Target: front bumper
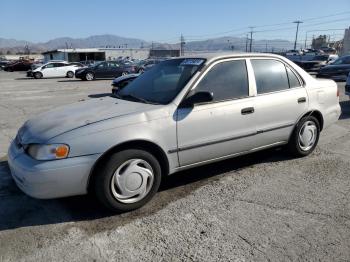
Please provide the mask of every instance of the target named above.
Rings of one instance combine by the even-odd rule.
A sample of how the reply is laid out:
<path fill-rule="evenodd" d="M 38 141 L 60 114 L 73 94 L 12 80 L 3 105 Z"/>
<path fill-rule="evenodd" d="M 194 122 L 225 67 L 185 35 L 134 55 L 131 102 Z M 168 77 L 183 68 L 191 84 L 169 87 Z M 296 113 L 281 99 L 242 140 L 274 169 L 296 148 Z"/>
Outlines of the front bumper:
<path fill-rule="evenodd" d="M 11 172 L 11 174 L 17 185 L 24 193 L 34 198 L 47 199 L 63 197 L 86 194 L 90 172 L 94 164 L 100 155 L 100 154 L 76 157 L 58 160 L 46 161 L 39 161 L 32 158 L 25 153 L 22 148 L 18 148 L 14 142 L 12 142 L 8 151 L 8 162 Z"/>

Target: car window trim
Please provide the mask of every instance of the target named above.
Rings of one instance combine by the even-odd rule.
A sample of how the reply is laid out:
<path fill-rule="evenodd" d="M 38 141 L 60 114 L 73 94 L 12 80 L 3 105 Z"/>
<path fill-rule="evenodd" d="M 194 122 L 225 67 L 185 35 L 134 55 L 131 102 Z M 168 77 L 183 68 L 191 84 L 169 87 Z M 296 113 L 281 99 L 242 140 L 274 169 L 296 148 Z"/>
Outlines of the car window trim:
<path fill-rule="evenodd" d="M 219 103 L 247 98 L 253 97 L 253 95 L 251 95 L 250 81 L 249 70 L 247 62 L 247 58 L 243 57 L 237 57 L 235 58 L 228 58 L 222 59 L 215 61 L 209 65 L 207 67 L 188 91 L 184 97 L 183 98 L 181 102 L 188 97 L 189 93 L 196 89 L 198 85 L 201 81 L 208 73 L 214 66 L 220 63 L 232 61 L 239 61 L 243 60 L 245 62 L 247 74 L 248 86 L 248 96 L 230 98 L 222 100 L 207 102 L 194 105 L 196 106 L 205 105 Z"/>

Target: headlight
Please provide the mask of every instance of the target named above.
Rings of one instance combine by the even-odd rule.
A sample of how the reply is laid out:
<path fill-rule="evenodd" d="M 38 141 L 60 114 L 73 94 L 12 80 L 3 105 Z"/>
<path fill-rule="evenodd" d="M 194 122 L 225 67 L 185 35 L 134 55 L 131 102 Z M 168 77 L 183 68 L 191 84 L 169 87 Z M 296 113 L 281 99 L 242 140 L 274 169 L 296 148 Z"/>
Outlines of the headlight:
<path fill-rule="evenodd" d="M 48 160 L 63 159 L 68 157 L 69 151 L 69 146 L 64 144 L 50 144 L 46 145 L 42 144 L 30 144 L 28 147 L 27 151 L 29 155 L 33 158 L 37 160 Z"/>

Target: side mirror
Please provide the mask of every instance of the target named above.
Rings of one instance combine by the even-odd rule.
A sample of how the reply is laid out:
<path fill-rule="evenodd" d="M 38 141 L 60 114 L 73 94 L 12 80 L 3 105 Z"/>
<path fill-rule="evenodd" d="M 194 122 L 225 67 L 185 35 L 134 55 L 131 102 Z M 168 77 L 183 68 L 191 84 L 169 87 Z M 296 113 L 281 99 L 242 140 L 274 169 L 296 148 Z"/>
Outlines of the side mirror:
<path fill-rule="evenodd" d="M 200 91 L 186 98 L 181 104 L 182 107 L 192 107 L 196 104 L 204 103 L 213 101 L 213 93 L 210 92 Z"/>

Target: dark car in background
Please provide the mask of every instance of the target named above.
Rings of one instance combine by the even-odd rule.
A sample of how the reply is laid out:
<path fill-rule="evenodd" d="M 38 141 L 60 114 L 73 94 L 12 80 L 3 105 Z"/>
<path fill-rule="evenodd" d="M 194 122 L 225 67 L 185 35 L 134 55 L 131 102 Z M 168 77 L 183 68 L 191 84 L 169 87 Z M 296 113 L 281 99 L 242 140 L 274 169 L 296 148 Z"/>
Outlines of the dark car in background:
<path fill-rule="evenodd" d="M 348 55 L 339 58 L 332 63 L 332 64 L 325 66 L 319 70 L 318 74 L 317 75 L 318 78 L 329 78 L 335 80 L 342 81 L 346 81 L 347 78 L 350 72 L 350 55 Z"/>
<path fill-rule="evenodd" d="M 138 73 L 143 73 L 143 72 L 148 70 L 155 65 L 167 59 L 163 59 L 159 58 L 160 59 L 149 59 L 141 61 L 135 65 L 136 71 Z"/>
<path fill-rule="evenodd" d="M 0 70 L 4 70 L 5 66 L 7 66 L 10 62 L 5 60 L 4 61 L 0 61 Z"/>
<path fill-rule="evenodd" d="M 126 86 L 140 75 L 141 74 L 127 74 L 129 75 L 125 75 L 115 78 L 112 83 L 112 93 L 115 94 L 121 89 L 125 87 Z"/>
<path fill-rule="evenodd" d="M 6 65 L 3 69 L 5 71 L 13 72 L 14 71 L 26 71 L 30 69 L 31 69 L 32 62 L 25 60 L 19 60 L 12 63 Z"/>
<path fill-rule="evenodd" d="M 320 68 L 324 66 L 328 63 L 329 57 L 329 55 L 325 54 L 323 55 L 316 55 L 309 60 L 299 61 L 293 61 L 301 67 L 306 71 L 312 72 L 316 72 L 320 70 Z"/>
<path fill-rule="evenodd" d="M 75 77 L 80 79 L 89 81 L 100 78 L 104 79 L 111 78 L 119 77 L 119 76 L 131 74 L 136 72 L 135 70 L 135 66 L 131 65 L 127 65 L 114 61 L 105 61 L 93 65 L 89 67 L 82 68 L 75 71 Z"/>

